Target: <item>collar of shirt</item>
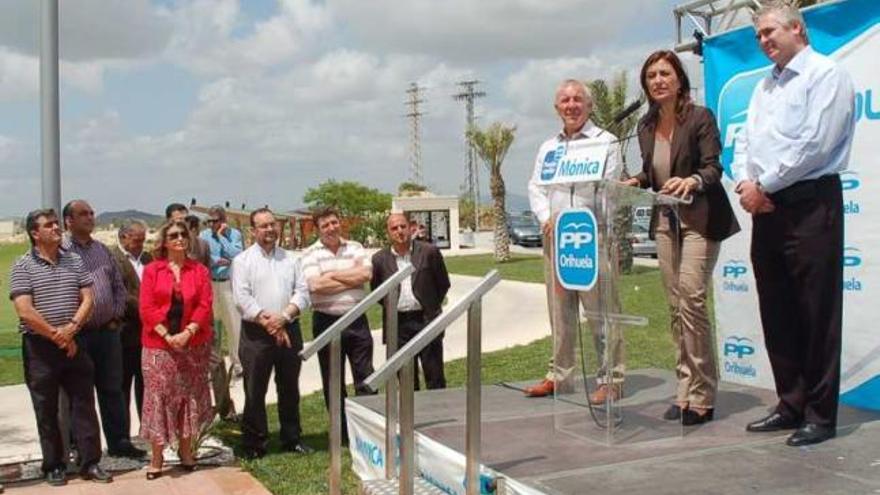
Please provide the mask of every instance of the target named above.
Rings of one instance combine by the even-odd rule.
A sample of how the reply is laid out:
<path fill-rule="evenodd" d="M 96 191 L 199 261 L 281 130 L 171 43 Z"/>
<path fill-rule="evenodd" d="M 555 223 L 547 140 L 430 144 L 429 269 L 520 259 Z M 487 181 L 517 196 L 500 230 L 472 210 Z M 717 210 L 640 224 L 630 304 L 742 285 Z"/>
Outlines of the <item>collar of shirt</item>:
<path fill-rule="evenodd" d="M 786 66 L 780 69 L 777 65 L 773 67 L 772 74 L 774 81 L 779 81 L 785 77 L 789 72 L 792 75 L 784 79 L 790 78 L 791 76 L 803 73 L 806 68 L 807 62 L 812 52 L 812 48 L 808 45 L 794 56 L 788 63 Z"/>
<path fill-rule="evenodd" d="M 414 240 L 410 240 L 409 248 L 407 252 L 402 254 L 400 253 L 396 250 L 394 245 L 392 243 L 391 249 L 392 253 L 397 257 L 409 257 L 412 255 L 414 247 Z"/>
<path fill-rule="evenodd" d="M 34 260 L 44 264 L 53 265 L 57 264 L 62 256 L 67 254 L 67 251 L 59 248 L 58 255 L 54 264 L 52 262 L 42 257 L 36 248 L 31 246 L 30 253 Z"/>
<path fill-rule="evenodd" d="M 593 124 L 591 120 L 587 120 L 582 128 L 571 137 L 567 137 L 563 128 L 557 136 L 559 141 L 565 141 L 596 137 L 601 131 L 598 127 Z"/>
<path fill-rule="evenodd" d="M 340 237 L 340 241 L 339 247 L 336 253 L 338 256 L 338 253 L 342 251 L 346 246 L 348 242 L 349 241 L 345 239 Z M 332 253 L 333 253 L 333 250 L 332 250 L 324 244 L 322 240 L 319 237 L 318 241 L 317 241 L 322 248 Z"/>
<path fill-rule="evenodd" d="M 142 259 L 143 255 L 143 251 L 139 256 L 135 256 L 129 252 L 120 245 L 119 248 L 120 250 L 129 260 L 134 261 L 140 263 Z"/>

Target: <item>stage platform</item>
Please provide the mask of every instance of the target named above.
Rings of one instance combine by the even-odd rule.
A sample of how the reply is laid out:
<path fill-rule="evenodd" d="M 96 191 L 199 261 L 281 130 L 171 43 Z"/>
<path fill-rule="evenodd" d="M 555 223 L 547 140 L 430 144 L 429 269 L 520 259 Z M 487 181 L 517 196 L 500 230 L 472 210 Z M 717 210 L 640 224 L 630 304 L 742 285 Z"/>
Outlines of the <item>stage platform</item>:
<path fill-rule="evenodd" d="M 776 399 L 771 391 L 730 384 L 721 384 L 714 421 L 690 428 L 659 419 L 668 406 L 668 397 L 673 387 L 673 373 L 659 370 L 636 370 L 627 377 L 626 396 L 620 403 L 624 420 L 609 446 L 581 403 L 556 401 L 551 398 L 526 398 L 519 389 L 526 384 L 490 385 L 483 386 L 482 464 L 532 490 L 550 494 L 688 494 L 692 493 L 735 494 L 880 494 L 880 414 L 841 406 L 837 438 L 816 446 L 797 448 L 785 446 L 784 439 L 790 432 L 763 434 L 746 433 L 745 424 L 766 414 Z M 419 442 L 421 450 L 437 444 L 464 453 L 465 394 L 460 388 L 416 393 L 416 432 L 437 442 Z M 381 415 L 384 410 L 384 396 L 371 396 L 349 399 Z"/>

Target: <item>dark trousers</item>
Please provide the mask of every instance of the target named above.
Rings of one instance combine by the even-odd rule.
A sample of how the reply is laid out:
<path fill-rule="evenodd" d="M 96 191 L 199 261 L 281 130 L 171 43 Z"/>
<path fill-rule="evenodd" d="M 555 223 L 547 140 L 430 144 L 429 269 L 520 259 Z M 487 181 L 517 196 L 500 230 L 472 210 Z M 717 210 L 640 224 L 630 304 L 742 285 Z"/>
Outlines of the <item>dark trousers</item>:
<path fill-rule="evenodd" d="M 141 359 L 141 346 L 136 346 L 122 347 L 122 387 L 125 405 L 124 409 L 126 422 L 125 431 L 130 432 L 130 410 L 132 386 L 134 387 L 134 397 L 139 419 L 142 415 L 143 395 L 144 386 L 143 381 Z"/>
<path fill-rule="evenodd" d="M 436 338 L 418 354 L 416 359 L 417 363 L 414 367 L 415 375 L 415 389 L 419 390 L 418 368 L 420 362 L 425 381 L 426 389 L 441 389 L 446 387 L 446 383 L 443 364 L 443 348 L 442 335 Z M 398 312 L 398 350 L 419 333 L 426 325 L 422 310 L 413 312 Z"/>
<path fill-rule="evenodd" d="M 125 407 L 126 403 L 122 387 L 123 366 L 122 351 L 119 332 L 115 330 L 105 329 L 88 329 L 80 332 L 77 337 L 77 342 L 90 358 L 94 366 L 94 383 L 97 394 L 102 427 L 109 449 L 115 449 L 130 442 L 130 435 L 128 430 L 129 418 Z"/>
<path fill-rule="evenodd" d="M 836 425 L 840 377 L 842 310 L 843 207 L 840 180 L 836 174 L 818 180 L 800 182 L 772 196 L 776 208 L 772 213 L 754 216 L 751 256 L 755 272 L 765 343 L 773 371 L 779 402 L 776 411 L 787 417 L 828 426 Z"/>
<path fill-rule="evenodd" d="M 45 471 L 66 466 L 62 439 L 58 417 L 59 387 L 65 391 L 71 403 L 71 426 L 79 451 L 83 470 L 101 459 L 100 431 L 94 405 L 93 382 L 94 367 L 87 354 L 81 348 L 73 358 L 68 358 L 65 353 L 49 340 L 37 335 L 23 335 L 22 347 L 25 381 L 30 393 L 36 418 L 43 460 L 41 468 Z"/>
<path fill-rule="evenodd" d="M 265 451 L 269 433 L 265 400 L 271 374 L 274 368 L 280 428 L 280 438 L 283 445 L 294 445 L 300 442 L 301 431 L 299 405 L 300 400 L 299 383 L 301 360 L 298 354 L 303 345 L 299 323 L 295 321 L 287 326 L 286 331 L 291 343 L 291 348 L 277 345 L 274 337 L 270 336 L 261 325 L 242 320 L 239 344 L 239 357 L 242 365 L 245 396 L 245 404 L 242 419 L 242 443 L 247 448 Z"/>
<path fill-rule="evenodd" d="M 342 355 L 340 360 L 342 377 L 344 381 L 345 358 L 348 358 L 353 378 L 356 395 L 365 395 L 376 394 L 362 383 L 374 370 L 372 361 L 373 357 L 373 342 L 367 317 L 363 315 L 357 319 L 346 329 L 341 333 L 341 341 Z M 325 405 L 329 408 L 329 392 L 330 348 L 329 344 L 318 352 Z M 329 315 L 315 311 L 313 315 L 313 335 L 317 337 L 333 324 L 340 316 Z M 347 442 L 347 425 L 343 400 L 341 411 L 343 439 Z M 342 399 L 346 397 L 346 390 L 343 382 L 342 389 Z"/>

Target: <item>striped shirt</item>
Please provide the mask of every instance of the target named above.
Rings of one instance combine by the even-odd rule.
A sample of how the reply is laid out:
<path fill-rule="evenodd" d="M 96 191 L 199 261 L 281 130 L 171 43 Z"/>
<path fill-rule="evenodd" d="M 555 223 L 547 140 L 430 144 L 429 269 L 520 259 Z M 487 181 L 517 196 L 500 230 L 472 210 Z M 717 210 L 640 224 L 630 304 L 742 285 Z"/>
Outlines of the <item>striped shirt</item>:
<path fill-rule="evenodd" d="M 10 299 L 13 300 L 22 295 L 30 295 L 35 309 L 47 323 L 53 326 L 60 326 L 68 323 L 73 319 L 81 303 L 80 288 L 91 286 L 93 282 L 80 257 L 76 254 L 59 249 L 57 261 L 53 263 L 39 256 L 36 250 L 32 248 L 30 252 L 20 257 L 12 267 L 10 277 Z M 37 333 L 20 320 L 18 329 L 23 333 Z"/>
<path fill-rule="evenodd" d="M 87 271 L 91 274 L 94 285 L 94 306 L 90 316 L 83 328 L 94 329 L 102 328 L 113 320 L 120 318 L 124 315 L 127 293 L 120 271 L 109 249 L 99 241 L 91 240 L 83 245 L 71 237 L 65 239 L 63 247 L 80 256 Z"/>
<path fill-rule="evenodd" d="M 361 266 L 371 267 L 371 260 L 361 244 L 355 241 L 340 239 L 341 245 L 336 253 L 325 247 L 320 240 L 307 248 L 303 254 L 302 261 L 303 273 L 306 281 L 321 276 L 329 272 L 346 270 L 358 266 L 358 260 Z M 321 294 L 311 293 L 310 298 L 315 311 L 332 315 L 342 315 L 365 297 L 366 292 L 363 285 L 334 294 Z"/>

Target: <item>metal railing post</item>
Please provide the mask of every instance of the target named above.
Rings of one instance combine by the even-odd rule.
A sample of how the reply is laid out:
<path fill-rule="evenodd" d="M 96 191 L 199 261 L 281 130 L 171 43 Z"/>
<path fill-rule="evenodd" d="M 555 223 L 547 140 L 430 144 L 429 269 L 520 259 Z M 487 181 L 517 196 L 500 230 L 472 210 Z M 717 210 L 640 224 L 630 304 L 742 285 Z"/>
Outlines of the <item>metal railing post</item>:
<path fill-rule="evenodd" d="M 481 334 L 482 297 L 473 302 L 468 309 L 467 342 L 466 426 L 466 494 L 471 495 L 480 495 L 480 481 L 479 466 L 481 439 Z"/>
<path fill-rule="evenodd" d="M 393 377 L 385 383 L 385 402 L 386 414 L 385 447 L 386 456 L 385 463 L 385 471 L 386 479 L 393 479 L 396 475 L 396 468 L 395 464 L 397 445 L 398 399 L 398 380 Z M 399 286 L 391 290 L 386 297 L 384 302 L 385 318 L 384 326 L 386 345 L 386 360 L 391 358 L 397 352 L 398 336 L 398 322 L 397 307 L 399 296 Z"/>
<path fill-rule="evenodd" d="M 414 495 L 414 479 L 416 470 L 415 461 L 414 422 L 414 377 L 415 373 L 414 358 L 402 367 L 399 374 L 400 388 L 400 412 L 399 416 L 400 426 L 400 464 L 399 495 Z"/>
<path fill-rule="evenodd" d="M 336 336 L 331 340 L 329 349 L 330 355 L 329 363 L 330 369 L 328 386 L 330 387 L 329 396 L 330 428 L 330 459 L 329 494 L 334 495 L 341 495 L 342 464 L 341 460 L 342 440 L 342 416 L 341 412 L 342 398 L 342 387 L 344 386 L 341 353 L 341 336 Z"/>

